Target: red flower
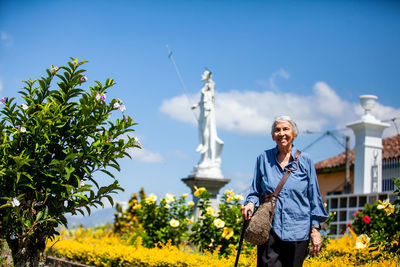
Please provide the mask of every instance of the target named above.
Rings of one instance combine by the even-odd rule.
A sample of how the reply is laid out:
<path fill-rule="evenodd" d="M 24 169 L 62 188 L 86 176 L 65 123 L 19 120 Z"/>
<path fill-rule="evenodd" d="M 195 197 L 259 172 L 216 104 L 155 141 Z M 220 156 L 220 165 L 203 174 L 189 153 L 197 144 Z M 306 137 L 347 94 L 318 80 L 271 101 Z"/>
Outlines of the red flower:
<path fill-rule="evenodd" d="M 351 222 L 348 222 L 346 226 L 347 228 L 351 226 Z"/>
<path fill-rule="evenodd" d="M 356 213 L 355 211 L 353 215 L 356 217 L 360 212 L 361 211 L 356 211 Z"/>
<path fill-rule="evenodd" d="M 363 221 L 367 224 L 369 224 L 371 220 L 369 216 L 368 217 L 367 215 L 363 217 Z"/>

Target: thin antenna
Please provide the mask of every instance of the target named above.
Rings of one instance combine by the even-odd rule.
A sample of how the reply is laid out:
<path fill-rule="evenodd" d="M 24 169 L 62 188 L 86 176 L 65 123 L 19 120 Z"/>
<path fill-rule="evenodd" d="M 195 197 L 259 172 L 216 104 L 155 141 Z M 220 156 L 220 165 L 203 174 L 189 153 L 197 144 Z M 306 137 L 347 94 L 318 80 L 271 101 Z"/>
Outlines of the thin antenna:
<path fill-rule="evenodd" d="M 324 133 L 315 140 L 304 148 L 303 147 L 302 151 L 305 151 L 313 145 L 319 141 L 323 138 L 327 136 L 326 135 L 328 134 Z"/>
<path fill-rule="evenodd" d="M 171 50 L 169 49 L 168 44 L 166 44 L 166 48 L 168 52 L 168 56 L 172 63 L 178 76 L 186 97 L 190 107 L 192 107 L 192 104 L 188 95 L 183 79 L 175 62 L 173 58 L 173 54 Z M 198 118 L 195 112 L 192 110 L 193 113 L 196 119 L 197 121 L 198 119 Z"/>
<path fill-rule="evenodd" d="M 399 132 L 396 122 L 395 122 L 397 118 L 392 118 L 391 120 L 393 123 L 396 129 L 397 135 L 399 135 Z"/>

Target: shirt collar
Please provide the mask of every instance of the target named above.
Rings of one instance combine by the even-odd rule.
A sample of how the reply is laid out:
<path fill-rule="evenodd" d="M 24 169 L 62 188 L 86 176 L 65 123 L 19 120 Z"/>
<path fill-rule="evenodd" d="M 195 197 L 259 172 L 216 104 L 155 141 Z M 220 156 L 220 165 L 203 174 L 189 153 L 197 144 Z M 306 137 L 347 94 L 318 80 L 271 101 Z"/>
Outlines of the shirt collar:
<path fill-rule="evenodd" d="M 289 162 L 292 162 L 294 160 L 297 149 L 296 149 L 294 144 L 292 144 L 292 148 L 291 155 L 292 156 Z M 275 157 L 276 162 L 279 163 L 279 162 L 277 158 L 278 148 L 277 144 L 274 149 L 273 147 L 273 153 Z"/>

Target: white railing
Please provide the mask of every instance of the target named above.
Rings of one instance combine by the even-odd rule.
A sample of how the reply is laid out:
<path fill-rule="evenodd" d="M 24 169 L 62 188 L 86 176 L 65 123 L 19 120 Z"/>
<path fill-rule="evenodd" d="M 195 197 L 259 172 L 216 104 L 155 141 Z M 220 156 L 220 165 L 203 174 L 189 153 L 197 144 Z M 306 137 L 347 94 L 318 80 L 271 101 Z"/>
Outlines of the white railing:
<path fill-rule="evenodd" d="M 392 192 L 395 190 L 392 178 L 394 177 L 396 178 L 400 178 L 400 158 L 393 158 L 391 159 L 386 159 L 382 161 L 382 191 L 385 192 Z"/>
<path fill-rule="evenodd" d="M 389 199 L 391 203 L 398 197 L 392 192 L 383 192 L 381 193 L 362 194 L 330 195 L 326 196 L 326 201 L 328 205 L 328 211 L 337 213 L 336 214 L 334 219 L 331 223 L 329 229 L 329 234 L 333 237 L 340 237 L 344 235 L 347 231 L 347 227 L 348 223 L 351 223 L 354 217 L 354 213 L 360 210 L 364 209 L 364 204 L 371 204 L 375 201 Z"/>

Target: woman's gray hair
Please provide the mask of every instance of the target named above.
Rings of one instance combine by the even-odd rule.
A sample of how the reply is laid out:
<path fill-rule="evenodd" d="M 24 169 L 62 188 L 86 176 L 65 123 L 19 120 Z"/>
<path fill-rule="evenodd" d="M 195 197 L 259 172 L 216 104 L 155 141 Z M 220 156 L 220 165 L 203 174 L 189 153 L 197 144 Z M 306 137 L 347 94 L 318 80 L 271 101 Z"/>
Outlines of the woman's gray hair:
<path fill-rule="evenodd" d="M 292 119 L 290 116 L 282 115 L 280 116 L 278 116 L 275 118 L 271 128 L 271 135 L 273 135 L 274 130 L 276 121 L 277 122 L 289 122 L 293 130 L 294 134 L 298 135 L 298 129 L 296 124 Z"/>

